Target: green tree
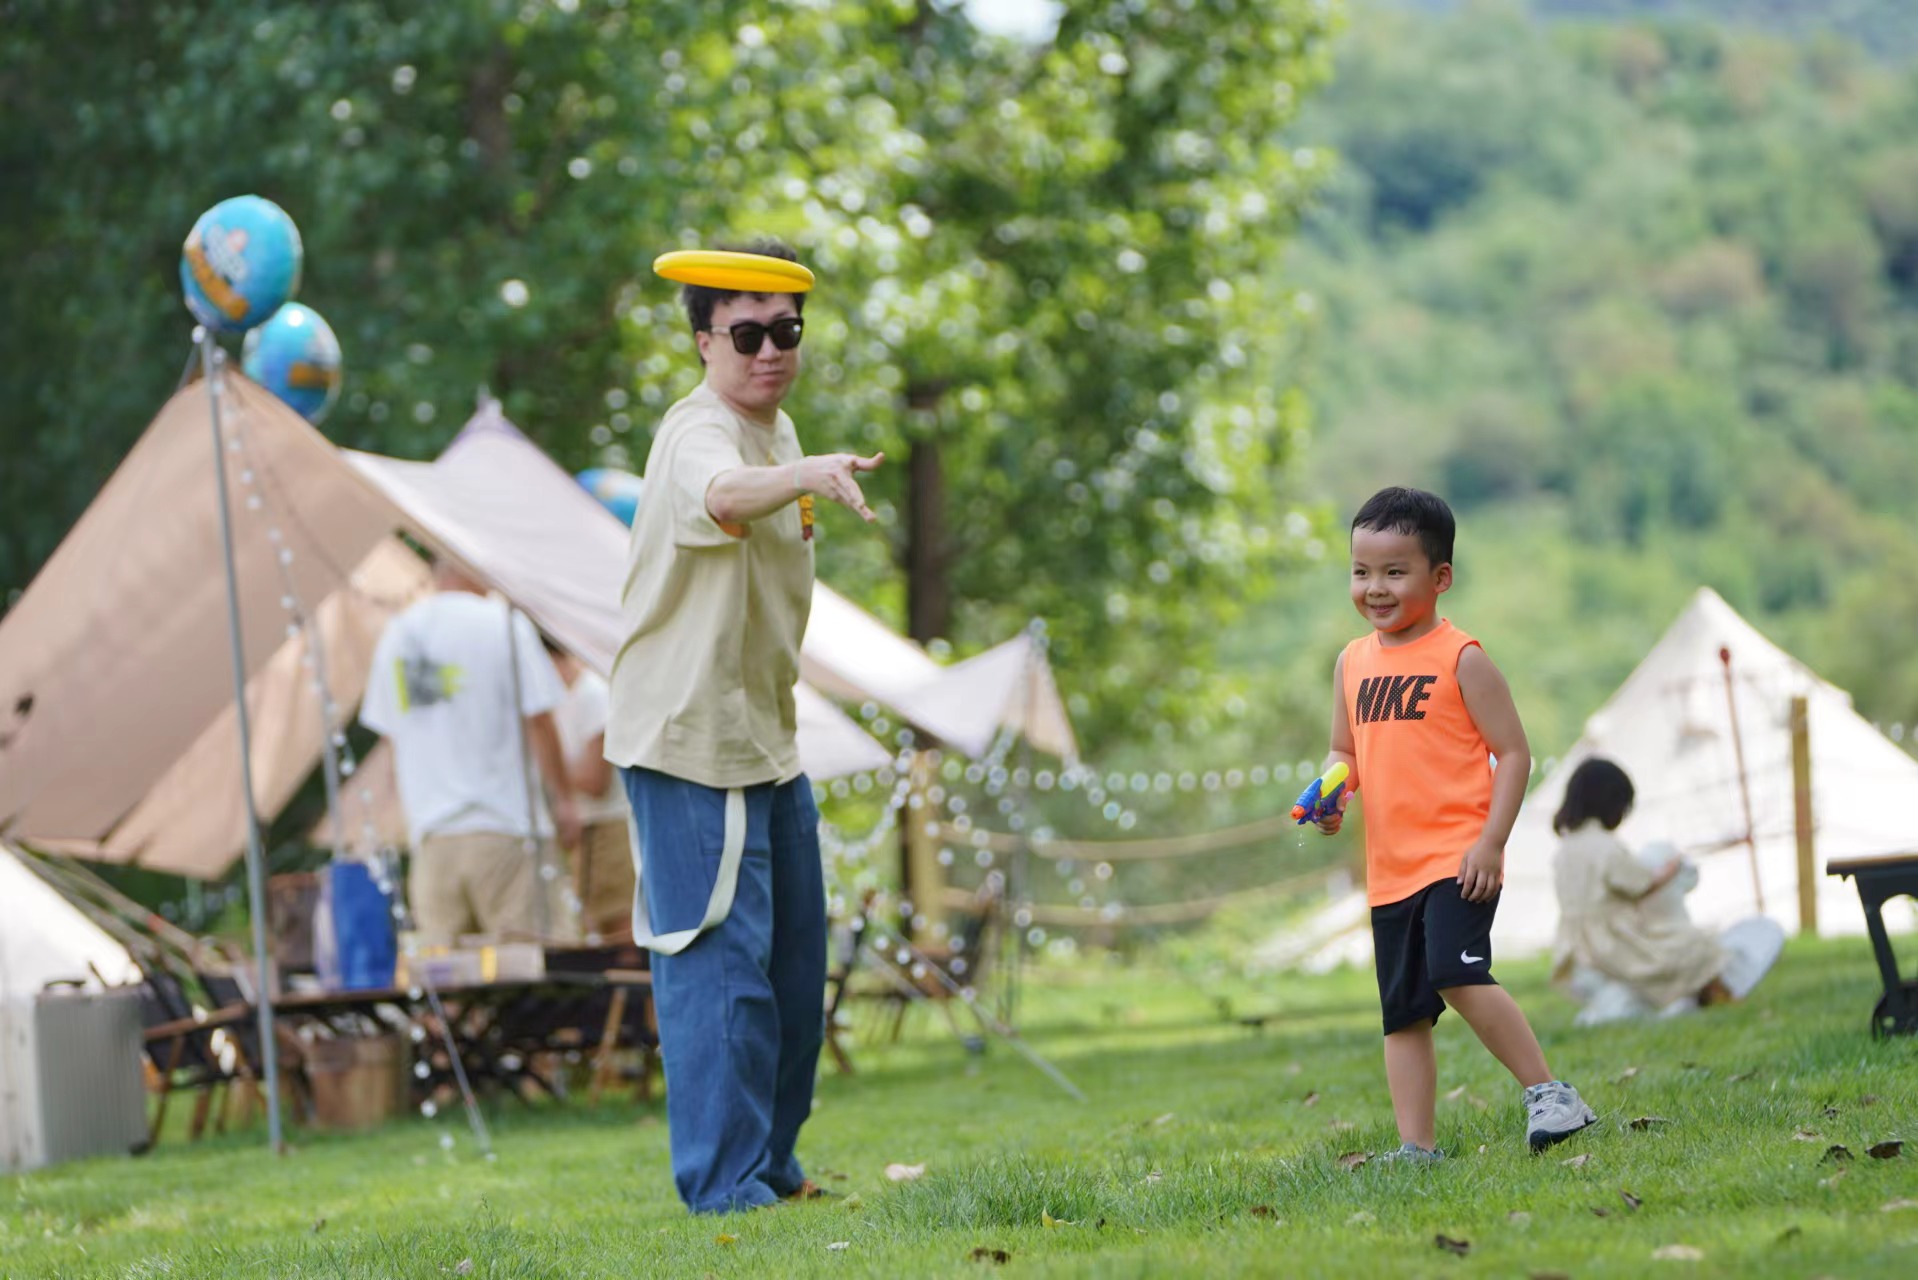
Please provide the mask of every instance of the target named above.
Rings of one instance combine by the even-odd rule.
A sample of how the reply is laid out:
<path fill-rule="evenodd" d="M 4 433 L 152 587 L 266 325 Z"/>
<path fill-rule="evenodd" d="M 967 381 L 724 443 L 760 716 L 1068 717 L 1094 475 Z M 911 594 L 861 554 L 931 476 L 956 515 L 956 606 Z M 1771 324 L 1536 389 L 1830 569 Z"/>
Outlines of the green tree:
<path fill-rule="evenodd" d="M 201 208 L 251 189 L 286 207 L 308 249 L 303 295 L 340 333 L 349 389 L 328 433 L 345 443 L 421 457 L 435 451 L 484 387 L 565 464 L 640 462 L 656 415 L 686 387 L 692 360 L 683 320 L 647 264 L 663 248 L 770 230 L 794 241 L 823 277 L 796 412 L 818 445 L 887 448 L 891 541 L 827 535 L 825 567 L 867 600 L 906 617 L 912 633 L 964 647 L 1038 614 L 1096 702 L 1125 686 L 1170 708 L 1191 680 L 1163 679 L 1160 670 L 1195 662 L 1243 587 L 1277 564 L 1286 541 L 1273 492 L 1303 413 L 1285 372 L 1273 366 L 1284 295 L 1268 282 L 1316 171 L 1283 136 L 1303 95 L 1324 77 L 1332 11 L 1316 0 L 1081 1 L 1036 45 L 981 34 L 957 5 L 894 3 L 504 3 L 499 0 L 397 10 L 372 0 L 70 6 L 52 0 L 0 0 L 0 286 L 8 315 L 44 317 L 0 351 L 7 385 L 24 388 L 0 438 L 0 584 L 18 587 L 97 487 L 171 385 L 189 322 L 176 300 L 178 242 Z M 1139 699 L 1127 694 L 1094 729 L 1127 723 Z"/>
<path fill-rule="evenodd" d="M 1289 315 L 1283 292 L 1269 284 L 1276 255 L 1313 181 L 1316 156 L 1294 153 L 1282 135 L 1301 97 L 1324 75 L 1325 7 L 1293 0 L 1203 0 L 1178 7 L 1099 2 L 1067 5 L 1055 40 L 1034 46 L 982 35 L 955 10 L 935 5 L 795 7 L 731 33 L 713 32 L 667 55 L 685 78 L 671 133 L 687 140 L 687 168 L 735 194 L 730 225 L 787 232 L 823 276 L 796 415 L 816 437 L 886 451 L 893 462 L 868 487 L 887 505 L 908 630 L 919 640 L 976 642 L 1043 614 L 1097 736 L 1145 712 L 1159 718 L 1189 704 L 1208 641 L 1237 600 L 1278 562 L 1285 543 L 1276 495 L 1288 437 L 1302 428 L 1301 406 L 1270 357 Z M 666 400 L 689 341 L 675 312 L 663 303 L 634 312 L 650 357 L 641 396 L 650 407 Z"/>

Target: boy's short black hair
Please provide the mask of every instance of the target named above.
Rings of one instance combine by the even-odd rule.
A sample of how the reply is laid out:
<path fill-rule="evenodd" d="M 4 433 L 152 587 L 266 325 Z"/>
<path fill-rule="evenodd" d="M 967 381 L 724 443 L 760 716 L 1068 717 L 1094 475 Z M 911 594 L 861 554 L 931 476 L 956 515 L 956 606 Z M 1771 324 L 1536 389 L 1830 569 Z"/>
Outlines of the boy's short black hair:
<path fill-rule="evenodd" d="M 1597 820 L 1608 830 L 1615 829 L 1623 820 L 1633 805 L 1635 790 L 1629 777 L 1621 767 L 1607 758 L 1594 756 L 1580 763 L 1568 781 L 1562 803 L 1553 820 L 1553 829 L 1560 834 L 1571 832 L 1591 820 Z"/>
<path fill-rule="evenodd" d="M 1396 486 L 1379 490 L 1365 502 L 1353 519 L 1351 528 L 1416 535 L 1432 566 L 1449 563 L 1453 560 L 1456 526 L 1455 517 L 1446 502 L 1435 494 L 1421 490 Z"/>
<path fill-rule="evenodd" d="M 681 300 L 694 334 L 710 328 L 714 308 L 721 301 L 742 295 L 745 291 L 688 284 L 682 287 Z M 797 263 L 797 256 L 793 249 L 777 239 L 764 236 L 744 245 L 719 245 L 723 251 L 752 253 Z M 803 315 L 805 292 L 791 293 L 796 313 Z"/>

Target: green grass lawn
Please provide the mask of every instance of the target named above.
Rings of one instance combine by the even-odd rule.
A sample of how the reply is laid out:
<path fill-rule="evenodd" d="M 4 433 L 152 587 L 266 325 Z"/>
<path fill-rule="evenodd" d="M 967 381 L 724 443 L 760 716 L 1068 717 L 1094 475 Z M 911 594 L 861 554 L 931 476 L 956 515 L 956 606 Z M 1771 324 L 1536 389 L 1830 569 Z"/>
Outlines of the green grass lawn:
<path fill-rule="evenodd" d="M 1451 1276 L 1918 1276 L 1918 1041 L 1873 1043 L 1865 1030 L 1877 983 L 1865 944 L 1795 944 L 1752 1001 L 1668 1024 L 1578 1031 L 1536 966 L 1512 966 L 1505 976 L 1532 1015 L 1556 1070 L 1579 1085 L 1603 1122 L 1541 1158 L 1526 1152 L 1516 1088 L 1455 1017 L 1441 1023 L 1440 1141 L 1455 1157 L 1439 1168 L 1343 1167 L 1344 1154 L 1394 1148 L 1369 973 L 1259 979 L 1098 964 L 1034 974 L 1027 993 L 1030 1039 L 1083 1087 L 1091 1101 L 1077 1104 L 1002 1045 L 971 1059 L 933 1016 L 921 1015 L 903 1046 L 860 1050 L 860 1077 L 826 1076 L 801 1154 L 837 1201 L 722 1219 L 686 1217 L 672 1195 L 661 1112 L 629 1105 L 491 1108 L 498 1159 L 481 1161 L 455 1109 L 358 1137 L 303 1135 L 283 1159 L 265 1153 L 259 1131 L 0 1180 L 0 1276 L 257 1277 L 945 1276 L 1376 1275 Z M 926 1164 L 924 1179 L 893 1185 L 883 1174 L 887 1163 Z M 1874 1159 L 1866 1149 L 1893 1137 L 1914 1142 L 1896 1158 Z M 1228 1015 L 1277 1013 L 1260 1032 Z M 1655 1258 L 1670 1245 L 1697 1251 L 1689 1260 Z"/>

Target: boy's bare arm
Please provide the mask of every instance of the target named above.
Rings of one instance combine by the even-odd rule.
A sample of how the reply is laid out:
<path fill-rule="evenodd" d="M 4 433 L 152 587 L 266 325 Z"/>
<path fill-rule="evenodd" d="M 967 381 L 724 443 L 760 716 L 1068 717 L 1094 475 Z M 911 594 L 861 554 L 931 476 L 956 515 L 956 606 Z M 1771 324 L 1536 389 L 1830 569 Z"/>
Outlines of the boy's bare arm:
<path fill-rule="evenodd" d="M 1334 834 L 1341 828 L 1343 812 L 1359 782 L 1356 766 L 1356 750 L 1343 693 L 1343 652 L 1335 663 L 1333 684 L 1334 702 L 1331 721 L 1330 748 L 1323 768 L 1329 770 L 1334 764 L 1343 763 L 1349 770 L 1345 793 L 1341 796 L 1338 812 L 1316 824 L 1324 834 Z"/>
<path fill-rule="evenodd" d="M 1475 644 L 1462 650 L 1458 662 L 1457 677 L 1466 709 L 1497 761 L 1489 814 L 1479 840 L 1463 857 L 1458 879 L 1467 901 L 1487 901 L 1501 888 L 1505 847 L 1523 800 L 1531 769 L 1529 745 L 1507 683 L 1493 661 Z"/>

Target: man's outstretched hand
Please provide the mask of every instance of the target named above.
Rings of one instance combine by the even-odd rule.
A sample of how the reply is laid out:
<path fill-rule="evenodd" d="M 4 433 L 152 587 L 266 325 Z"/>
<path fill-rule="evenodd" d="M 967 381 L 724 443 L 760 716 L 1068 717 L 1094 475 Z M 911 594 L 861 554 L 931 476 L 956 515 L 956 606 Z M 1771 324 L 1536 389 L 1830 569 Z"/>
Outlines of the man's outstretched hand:
<path fill-rule="evenodd" d="M 824 497 L 855 512 L 869 523 L 877 519 L 866 503 L 856 477 L 858 473 L 875 471 L 885 459 L 882 451 L 869 457 L 846 453 L 809 456 L 795 464 L 794 481 L 801 492 Z"/>

